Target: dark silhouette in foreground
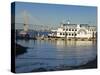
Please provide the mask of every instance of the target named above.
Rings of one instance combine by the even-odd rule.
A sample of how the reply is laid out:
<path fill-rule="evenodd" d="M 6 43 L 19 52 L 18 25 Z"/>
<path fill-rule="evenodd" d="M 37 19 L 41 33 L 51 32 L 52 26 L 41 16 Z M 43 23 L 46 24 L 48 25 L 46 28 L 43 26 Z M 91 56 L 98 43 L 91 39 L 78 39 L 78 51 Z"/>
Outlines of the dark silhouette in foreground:
<path fill-rule="evenodd" d="M 26 52 L 27 52 L 27 49 L 26 51 L 27 47 L 24 47 L 18 44 L 16 44 L 16 56 L 17 56 Z"/>
<path fill-rule="evenodd" d="M 50 71 L 54 71 L 67 70 L 71 70 L 84 69 L 90 69 L 97 68 L 97 55 L 96 58 L 93 60 L 83 65 L 77 66 L 76 67 L 63 65 L 54 67 L 52 68 L 46 69 L 48 68 L 42 68 L 42 67 L 32 70 L 32 72 L 39 72 Z"/>

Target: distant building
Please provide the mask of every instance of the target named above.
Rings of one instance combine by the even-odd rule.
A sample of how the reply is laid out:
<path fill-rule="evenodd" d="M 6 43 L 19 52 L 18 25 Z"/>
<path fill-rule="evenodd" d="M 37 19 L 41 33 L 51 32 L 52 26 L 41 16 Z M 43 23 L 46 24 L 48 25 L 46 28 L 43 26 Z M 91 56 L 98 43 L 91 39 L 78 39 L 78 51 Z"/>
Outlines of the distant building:
<path fill-rule="evenodd" d="M 70 24 L 69 22 L 67 23 L 60 24 L 62 25 L 55 30 L 50 30 L 53 32 L 47 36 L 55 37 L 59 37 L 72 38 L 76 38 L 74 37 L 79 38 L 96 38 L 97 33 L 96 35 L 97 30 L 96 32 L 96 26 L 90 26 L 87 24 Z"/>

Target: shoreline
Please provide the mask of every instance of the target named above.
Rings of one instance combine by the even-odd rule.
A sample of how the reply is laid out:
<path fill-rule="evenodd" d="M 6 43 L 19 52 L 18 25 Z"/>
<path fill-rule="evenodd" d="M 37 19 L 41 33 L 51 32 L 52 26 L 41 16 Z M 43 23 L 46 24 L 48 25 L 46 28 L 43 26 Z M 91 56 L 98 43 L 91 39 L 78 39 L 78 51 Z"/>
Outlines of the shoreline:
<path fill-rule="evenodd" d="M 27 47 L 24 47 L 16 43 L 15 46 L 16 44 L 16 56 L 17 56 L 26 52 L 27 52 L 26 48 L 27 50 Z"/>
<path fill-rule="evenodd" d="M 95 59 L 91 61 L 86 64 L 82 65 L 77 68 L 81 69 L 88 69 L 93 68 L 97 68 L 97 55 Z"/>
<path fill-rule="evenodd" d="M 76 70 L 89 69 L 96 69 L 97 67 L 97 55 L 96 58 L 93 60 L 83 65 L 78 66 L 74 67 L 70 66 L 62 65 L 58 67 L 57 66 L 53 68 L 47 69 L 48 68 L 43 68 L 41 67 L 33 70 L 30 72 L 42 72 L 55 71 L 63 71 L 67 70 L 65 71 L 70 70 Z"/>

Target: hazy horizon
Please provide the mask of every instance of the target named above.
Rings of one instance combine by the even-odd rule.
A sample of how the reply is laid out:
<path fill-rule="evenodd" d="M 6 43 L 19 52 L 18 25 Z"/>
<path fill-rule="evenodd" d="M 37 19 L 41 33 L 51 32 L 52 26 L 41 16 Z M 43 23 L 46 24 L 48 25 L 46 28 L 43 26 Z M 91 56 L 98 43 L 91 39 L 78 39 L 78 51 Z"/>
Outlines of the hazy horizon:
<path fill-rule="evenodd" d="M 18 2 L 15 2 L 15 23 L 24 23 L 24 20 L 27 20 L 27 23 L 30 24 L 34 24 L 48 26 L 59 26 L 61 22 L 67 22 L 65 21 L 70 20 L 71 23 L 76 24 L 88 24 L 92 26 L 97 26 L 97 7 L 89 6 L 85 6 L 69 5 L 53 4 L 36 3 Z M 19 28 L 21 28 L 24 26 L 19 25 L 15 27 Z M 33 28 L 31 27 L 33 26 L 29 25 L 29 28 Z M 26 14 L 24 17 L 24 10 Z M 26 19 L 24 18 L 27 17 Z"/>

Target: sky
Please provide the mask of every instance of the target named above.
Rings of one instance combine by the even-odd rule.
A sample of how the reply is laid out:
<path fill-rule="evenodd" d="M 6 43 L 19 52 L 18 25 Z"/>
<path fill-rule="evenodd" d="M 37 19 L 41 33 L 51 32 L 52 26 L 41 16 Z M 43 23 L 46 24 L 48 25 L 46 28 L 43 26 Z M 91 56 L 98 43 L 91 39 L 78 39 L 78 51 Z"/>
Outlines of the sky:
<path fill-rule="evenodd" d="M 97 7 L 91 6 L 84 6 L 68 5 L 55 4 L 51 4 L 35 3 L 20 2 L 16 2 L 15 9 L 15 23 L 24 23 L 24 20 L 28 19 L 27 20 L 26 22 L 29 24 L 47 25 L 54 26 L 59 26 L 61 22 L 68 22 L 66 21 L 70 20 L 70 23 L 77 24 L 88 24 L 94 26 L 98 25 L 97 24 Z M 23 26 L 18 25 L 20 26 L 16 26 L 20 28 Z M 26 16 L 24 16 L 24 11 L 25 13 Z M 31 29 L 31 26 L 30 27 Z"/>

